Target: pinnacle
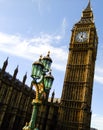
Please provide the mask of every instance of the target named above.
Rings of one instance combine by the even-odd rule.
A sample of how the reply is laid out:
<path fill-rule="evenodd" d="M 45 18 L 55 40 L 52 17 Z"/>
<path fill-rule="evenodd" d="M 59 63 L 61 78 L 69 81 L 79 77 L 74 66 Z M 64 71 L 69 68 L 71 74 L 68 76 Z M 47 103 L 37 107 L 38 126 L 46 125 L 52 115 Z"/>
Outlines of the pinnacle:
<path fill-rule="evenodd" d="M 88 4 L 85 10 L 86 11 L 91 10 L 91 1 L 89 0 Z"/>

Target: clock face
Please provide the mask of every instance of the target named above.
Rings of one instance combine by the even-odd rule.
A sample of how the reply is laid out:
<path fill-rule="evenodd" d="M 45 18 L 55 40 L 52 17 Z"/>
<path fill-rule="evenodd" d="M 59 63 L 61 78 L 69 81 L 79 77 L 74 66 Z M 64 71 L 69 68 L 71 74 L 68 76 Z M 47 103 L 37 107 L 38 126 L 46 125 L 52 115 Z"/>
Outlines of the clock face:
<path fill-rule="evenodd" d="M 86 32 L 81 32 L 77 33 L 76 37 L 76 41 L 80 42 L 84 42 L 85 41 L 88 39 L 88 33 Z"/>

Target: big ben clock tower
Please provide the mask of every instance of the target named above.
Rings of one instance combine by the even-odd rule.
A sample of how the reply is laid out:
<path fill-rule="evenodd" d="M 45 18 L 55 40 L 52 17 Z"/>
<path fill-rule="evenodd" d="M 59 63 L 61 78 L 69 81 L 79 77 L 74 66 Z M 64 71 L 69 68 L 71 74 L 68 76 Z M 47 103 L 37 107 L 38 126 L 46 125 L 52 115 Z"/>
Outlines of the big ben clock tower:
<path fill-rule="evenodd" d="M 95 25 L 94 21 L 93 12 L 91 8 L 91 4 L 89 0 L 87 7 L 83 10 L 82 15 L 80 21 L 75 24 L 72 30 L 71 38 L 70 43 L 68 59 L 67 63 L 65 76 L 64 81 L 63 89 L 61 99 L 61 104 L 60 104 L 58 120 L 57 126 L 57 130 L 90 130 L 91 116 L 91 102 L 92 98 L 93 82 L 94 76 L 95 64 L 97 52 L 98 39 Z"/>

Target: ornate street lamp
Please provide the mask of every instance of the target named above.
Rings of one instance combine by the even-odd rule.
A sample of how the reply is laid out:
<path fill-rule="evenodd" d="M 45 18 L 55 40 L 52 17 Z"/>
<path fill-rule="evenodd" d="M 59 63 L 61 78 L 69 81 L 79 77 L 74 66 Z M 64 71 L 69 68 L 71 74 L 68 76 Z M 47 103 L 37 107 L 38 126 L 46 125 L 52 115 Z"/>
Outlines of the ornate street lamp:
<path fill-rule="evenodd" d="M 35 86 L 36 90 L 36 96 L 35 100 L 34 98 L 32 102 L 33 106 L 33 110 L 30 122 L 29 123 L 29 124 L 23 127 L 23 130 L 34 130 L 36 124 L 34 123 L 36 123 L 36 119 L 39 105 L 42 104 L 42 99 L 48 97 L 48 91 L 50 91 L 54 78 L 51 74 L 51 68 L 50 70 L 51 66 L 52 60 L 50 57 L 50 52 L 48 52 L 47 56 L 44 57 L 40 56 L 39 60 L 33 63 L 32 66 L 32 72 L 31 77 L 33 78 L 32 85 Z"/>

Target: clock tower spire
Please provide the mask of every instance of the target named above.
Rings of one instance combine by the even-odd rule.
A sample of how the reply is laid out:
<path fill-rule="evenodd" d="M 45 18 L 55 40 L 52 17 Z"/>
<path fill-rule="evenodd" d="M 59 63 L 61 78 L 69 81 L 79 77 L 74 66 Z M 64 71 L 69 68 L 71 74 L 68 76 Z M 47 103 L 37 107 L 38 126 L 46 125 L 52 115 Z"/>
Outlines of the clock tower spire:
<path fill-rule="evenodd" d="M 88 19 L 86 18 L 93 20 L 93 14 L 91 6 L 90 0 L 89 1 L 87 6 L 82 13 L 82 15 L 83 15 L 81 19 Z"/>
<path fill-rule="evenodd" d="M 94 77 L 95 63 L 96 59 L 98 42 L 98 38 L 94 21 L 93 12 L 91 8 L 91 5 L 90 0 L 89 1 L 87 7 L 83 10 L 82 15 L 80 19 L 74 26 L 72 30 L 71 39 L 70 41 L 69 52 L 66 69 L 64 81 L 62 94 L 61 99 L 61 104 L 59 109 L 59 113 L 60 113 L 58 118 L 57 129 L 62 130 L 90 130 L 91 116 L 91 102 L 92 98 L 93 82 Z"/>

